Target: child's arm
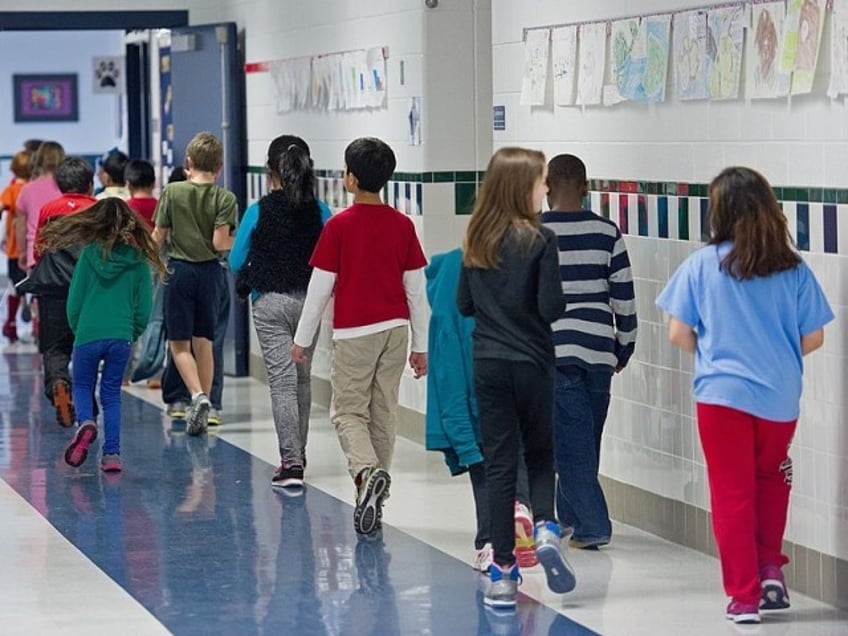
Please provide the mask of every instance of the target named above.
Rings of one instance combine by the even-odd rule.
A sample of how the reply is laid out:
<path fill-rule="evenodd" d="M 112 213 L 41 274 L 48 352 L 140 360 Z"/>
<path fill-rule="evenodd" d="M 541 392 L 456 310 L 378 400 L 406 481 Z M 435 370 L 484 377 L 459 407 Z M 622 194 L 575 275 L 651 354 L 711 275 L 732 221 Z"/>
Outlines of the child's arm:
<path fill-rule="evenodd" d="M 824 332 L 823 327 L 811 333 L 801 336 L 801 345 L 802 355 L 806 355 L 818 349 L 823 346 L 824 338 Z"/>
<path fill-rule="evenodd" d="M 133 320 L 133 339 L 134 341 L 143 334 L 149 321 L 152 309 L 152 283 L 149 268 L 146 263 L 138 268 L 138 275 L 139 279 L 137 283 L 136 298 Z"/>
<path fill-rule="evenodd" d="M 68 296 L 66 304 L 66 314 L 71 331 L 76 334 L 81 312 L 83 297 L 87 284 L 84 279 L 85 265 L 78 262 L 74 270 L 68 292 Z"/>
<path fill-rule="evenodd" d="M 618 362 L 616 372 L 622 370 L 627 364 L 634 351 L 637 334 L 637 319 L 635 297 L 631 266 L 628 253 L 622 236 L 618 234 L 613 250 L 610 266 L 610 275 L 608 280 L 610 297 L 610 305 L 614 313 L 615 329 L 615 352 Z"/>
<path fill-rule="evenodd" d="M 157 225 L 153 229 L 152 237 L 154 241 L 160 249 L 167 243 L 169 234 L 169 228 L 164 227 Z"/>
<path fill-rule="evenodd" d="M 458 285 L 457 286 L 457 305 L 460 313 L 464 316 L 473 316 L 475 312 L 474 305 L 467 276 L 467 271 L 465 267 L 461 266 Z"/>
<path fill-rule="evenodd" d="M 552 323 L 561 317 L 565 309 L 565 302 L 562 287 L 562 280 L 559 265 L 559 255 L 556 235 L 551 232 L 546 237 L 545 247 L 540 261 L 538 275 L 538 311 L 543 320 L 548 323 Z"/>
<path fill-rule="evenodd" d="M 669 338 L 670 342 L 685 352 L 692 353 L 696 352 L 697 340 L 697 335 L 693 328 L 685 323 L 676 318 L 671 317 L 669 321 Z"/>
<path fill-rule="evenodd" d="M 426 281 L 423 267 L 419 269 L 405 271 L 403 275 L 403 283 L 410 315 L 411 341 L 411 351 L 409 362 L 416 379 L 427 374 L 427 353 L 428 323 L 426 291 Z"/>
<path fill-rule="evenodd" d="M 232 225 L 227 224 L 215 228 L 212 239 L 214 249 L 219 252 L 223 252 L 228 250 L 232 247 L 234 240 L 232 233 Z"/>
<path fill-rule="evenodd" d="M 233 245 L 228 257 L 230 269 L 234 272 L 238 272 L 244 265 L 247 259 L 252 236 L 258 221 L 258 204 L 252 204 L 247 209 L 237 229 L 235 236 Z"/>
<path fill-rule="evenodd" d="M 336 273 L 323 270 L 317 268 L 313 268 L 303 308 L 291 349 L 292 358 L 295 363 L 305 362 L 307 358 L 305 351 L 312 344 L 324 310 L 332 295 L 336 279 Z"/>

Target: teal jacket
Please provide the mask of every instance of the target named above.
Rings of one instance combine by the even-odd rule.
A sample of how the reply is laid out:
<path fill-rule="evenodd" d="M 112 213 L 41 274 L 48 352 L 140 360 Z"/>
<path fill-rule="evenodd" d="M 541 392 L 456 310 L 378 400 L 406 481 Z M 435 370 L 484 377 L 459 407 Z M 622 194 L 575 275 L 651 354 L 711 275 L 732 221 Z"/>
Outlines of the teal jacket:
<path fill-rule="evenodd" d="M 443 452 L 450 471 L 455 475 L 466 471 L 470 466 L 483 461 L 480 445 L 480 432 L 473 386 L 472 336 L 475 320 L 460 315 L 457 305 L 457 292 L 462 256 L 460 249 L 435 255 L 425 270 L 427 282 L 427 294 L 431 310 L 428 347 L 427 399 L 425 448 Z"/>
<path fill-rule="evenodd" d="M 133 342 L 143 333 L 150 315 L 152 303 L 152 284 L 150 268 L 143 256 L 137 249 L 124 244 L 115 245 L 108 258 L 104 259 L 103 248 L 96 244 L 90 244 L 83 249 L 75 268 L 70 287 L 66 308 L 69 325 L 75 336 L 74 344 L 78 346 L 97 340 L 117 339 Z"/>

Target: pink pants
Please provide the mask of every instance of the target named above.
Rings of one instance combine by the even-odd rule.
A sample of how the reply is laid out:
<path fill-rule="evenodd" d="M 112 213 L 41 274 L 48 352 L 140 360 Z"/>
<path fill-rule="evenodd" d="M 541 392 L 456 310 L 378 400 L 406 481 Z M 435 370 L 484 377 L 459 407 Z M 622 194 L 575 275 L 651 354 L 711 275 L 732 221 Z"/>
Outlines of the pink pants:
<path fill-rule="evenodd" d="M 781 551 L 783 536 L 786 524 L 792 475 L 792 463 L 788 456 L 788 449 L 793 437 L 797 421 L 781 422 L 766 420 L 738 410 L 721 406 L 697 403 L 697 413 L 699 432 L 706 463 L 710 489 L 714 531 L 721 563 L 724 588 L 728 596 L 743 603 L 758 603 L 761 595 L 759 570 L 766 565 L 782 566 L 790 561 Z"/>

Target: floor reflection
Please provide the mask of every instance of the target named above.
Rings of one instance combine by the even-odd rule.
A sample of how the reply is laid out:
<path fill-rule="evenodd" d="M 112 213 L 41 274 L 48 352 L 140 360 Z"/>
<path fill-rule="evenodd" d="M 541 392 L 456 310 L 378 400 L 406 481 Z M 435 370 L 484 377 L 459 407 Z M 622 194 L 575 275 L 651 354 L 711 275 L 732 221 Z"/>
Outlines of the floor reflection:
<path fill-rule="evenodd" d="M 61 457 L 72 432 L 56 425 L 50 404 L 41 396 L 39 369 L 35 355 L 3 355 L 0 371 L 0 476 L 92 561 L 175 634 L 532 634 L 587 634 L 592 633 L 531 599 L 522 599 L 518 613 L 506 618 L 487 615 L 478 599 L 475 573 L 461 562 L 386 525 L 379 541 L 357 541 L 352 526 L 350 505 L 308 486 L 295 498 L 273 490 L 268 483 L 269 465 L 214 436 L 189 438 L 180 424 L 165 420 L 159 410 L 130 395 L 124 395 L 122 442 L 124 473 L 105 475 L 98 470 L 98 448 L 78 470 L 65 465 Z M 45 554 L 40 559 L 62 559 L 61 555 Z"/>

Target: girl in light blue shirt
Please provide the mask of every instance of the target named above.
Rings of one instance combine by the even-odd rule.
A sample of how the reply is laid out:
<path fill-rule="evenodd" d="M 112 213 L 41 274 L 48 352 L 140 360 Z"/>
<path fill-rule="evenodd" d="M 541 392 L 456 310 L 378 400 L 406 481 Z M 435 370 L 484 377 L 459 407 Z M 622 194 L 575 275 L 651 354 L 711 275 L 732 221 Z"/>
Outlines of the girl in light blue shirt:
<path fill-rule="evenodd" d="M 781 551 L 791 484 L 791 460 L 787 454 L 798 420 L 804 356 L 823 345 L 823 326 L 835 317 L 813 273 L 794 248 L 784 215 L 766 178 L 749 168 L 734 167 L 723 170 L 710 185 L 710 242 L 687 258 L 655 301 L 669 316 L 669 336 L 672 343 L 695 356 L 694 388 L 700 437 L 707 466 L 715 535 L 721 560 L 724 588 L 731 599 L 726 616 L 737 623 L 760 623 L 759 609 L 782 609 L 790 606 L 781 569 L 789 560 Z"/>

